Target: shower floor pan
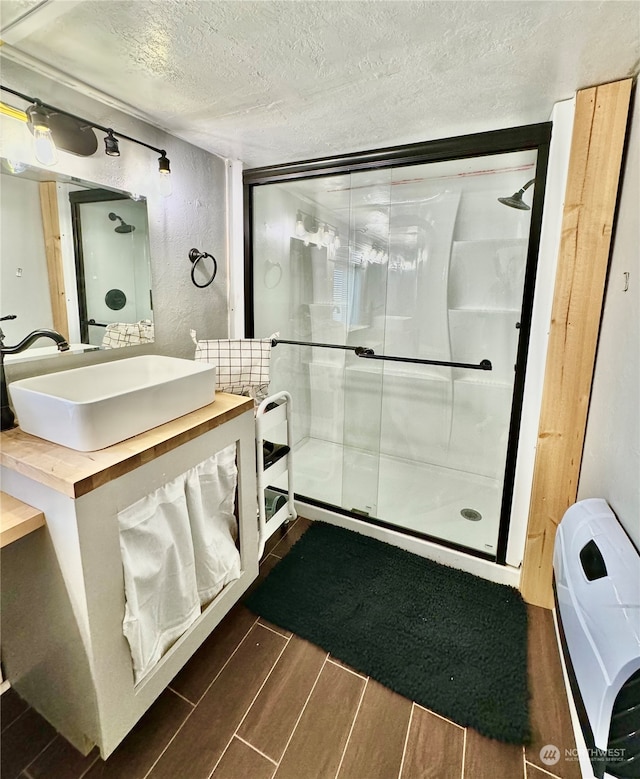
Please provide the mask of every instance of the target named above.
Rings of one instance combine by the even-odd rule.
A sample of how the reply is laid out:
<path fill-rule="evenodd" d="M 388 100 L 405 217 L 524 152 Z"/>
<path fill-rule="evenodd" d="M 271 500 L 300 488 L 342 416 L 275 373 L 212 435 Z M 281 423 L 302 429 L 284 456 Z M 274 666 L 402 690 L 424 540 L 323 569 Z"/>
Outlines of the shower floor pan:
<path fill-rule="evenodd" d="M 501 484 L 495 479 L 449 468 L 414 462 L 383 455 L 379 459 L 379 475 L 377 455 L 317 439 L 306 439 L 294 449 L 294 489 L 297 494 L 337 506 L 366 512 L 371 516 L 398 527 L 421 533 L 488 554 L 495 554 L 501 506 Z M 464 518 L 460 512 L 466 509 L 478 512 L 482 518 L 477 521 Z M 377 505 L 370 502 L 377 499 Z"/>

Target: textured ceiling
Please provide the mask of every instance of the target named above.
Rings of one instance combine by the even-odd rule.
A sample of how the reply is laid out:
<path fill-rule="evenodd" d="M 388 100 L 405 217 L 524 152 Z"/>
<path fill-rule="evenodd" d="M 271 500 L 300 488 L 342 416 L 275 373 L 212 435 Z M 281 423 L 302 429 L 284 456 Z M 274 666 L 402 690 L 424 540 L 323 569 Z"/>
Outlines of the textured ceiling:
<path fill-rule="evenodd" d="M 40 4 L 41 0 L 3 0 L 0 3 L 0 23 L 3 28 L 21 17 L 26 16 L 28 12 L 32 11 Z"/>
<path fill-rule="evenodd" d="M 214 153 L 242 160 L 250 167 L 323 156 L 547 120 L 554 102 L 571 97 L 576 89 L 637 73 L 640 52 L 640 6 L 639 2 L 538 0 L 414 2 L 410 0 L 297 0 L 237 0 L 46 0 L 40 3 L 2 0 L 4 53 L 45 71 L 49 67 L 133 108 L 135 113 L 168 131 Z"/>

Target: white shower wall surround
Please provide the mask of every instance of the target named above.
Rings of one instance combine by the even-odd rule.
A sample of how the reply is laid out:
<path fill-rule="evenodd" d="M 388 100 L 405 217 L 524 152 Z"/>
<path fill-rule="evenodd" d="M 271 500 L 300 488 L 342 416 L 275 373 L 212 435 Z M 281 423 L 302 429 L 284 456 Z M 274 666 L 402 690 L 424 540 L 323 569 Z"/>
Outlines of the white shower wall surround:
<path fill-rule="evenodd" d="M 199 617 L 203 608 L 228 584 L 240 576 L 240 554 L 236 547 L 237 525 L 234 515 L 234 499 L 237 482 L 236 447 L 231 445 L 119 512 L 118 518 L 126 600 L 123 630 L 131 650 L 135 684 L 140 683 L 168 649 Z"/>
<path fill-rule="evenodd" d="M 452 237 L 460 199 L 460 195 L 443 198 L 438 215 L 439 231 L 428 248 L 430 259 L 422 280 L 425 292 L 416 308 L 419 316 L 377 315 L 371 327 L 359 329 L 334 321 L 335 304 L 310 303 L 311 341 L 328 343 L 358 343 L 390 355 L 414 354 L 419 357 L 472 363 L 491 355 L 492 372 L 486 373 L 408 364 L 386 363 L 382 371 L 379 363 L 354 360 L 350 354 L 338 350 L 312 349 L 310 369 L 310 438 L 344 444 L 362 450 L 497 478 L 505 464 L 509 411 L 513 379 L 513 359 L 517 345 L 518 302 L 523 286 L 527 239 L 516 238 L 454 241 Z M 389 279 L 386 292 L 388 307 L 401 311 L 403 300 L 397 289 L 397 305 L 393 306 L 394 287 Z M 380 417 L 380 429 L 370 421 Z"/>

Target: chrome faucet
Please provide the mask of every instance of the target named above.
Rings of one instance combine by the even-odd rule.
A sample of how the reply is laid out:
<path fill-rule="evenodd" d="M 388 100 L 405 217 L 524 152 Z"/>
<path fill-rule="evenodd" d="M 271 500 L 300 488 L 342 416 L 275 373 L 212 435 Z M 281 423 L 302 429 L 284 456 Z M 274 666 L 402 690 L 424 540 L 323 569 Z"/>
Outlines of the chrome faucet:
<path fill-rule="evenodd" d="M 59 351 L 63 352 L 69 350 L 69 345 L 65 338 L 55 330 L 47 329 L 39 329 L 30 333 L 17 344 L 13 346 L 4 346 L 4 332 L 0 328 L 0 367 L 1 389 L 1 411 L 0 430 L 12 429 L 15 419 L 13 412 L 10 408 L 4 368 L 4 357 L 8 354 L 16 354 L 25 350 L 40 338 L 49 338 L 55 342 Z M 0 321 L 16 319 L 16 315 L 9 315 L 0 318 Z"/>

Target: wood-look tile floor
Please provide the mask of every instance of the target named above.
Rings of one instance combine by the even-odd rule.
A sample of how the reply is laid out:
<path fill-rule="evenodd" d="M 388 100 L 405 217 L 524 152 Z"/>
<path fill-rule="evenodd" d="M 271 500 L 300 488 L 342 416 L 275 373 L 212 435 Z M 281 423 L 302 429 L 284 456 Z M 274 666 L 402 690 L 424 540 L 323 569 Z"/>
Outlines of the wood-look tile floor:
<path fill-rule="evenodd" d="M 396 694 L 342 664 L 317 647 L 258 618 L 240 604 L 233 609 L 109 759 L 103 762 L 95 749 L 86 758 L 76 751 L 10 689 L 1 699 L 1 779 L 301 779 L 550 779 L 580 779 L 578 762 L 564 757 L 551 768 L 540 760 L 542 746 L 555 744 L 563 754 L 575 748 L 551 612 L 530 607 L 529 663 L 533 743 L 525 748 L 501 744 L 461 727 Z M 283 536 L 272 539 L 260 569 L 263 577 L 310 525 L 306 519 L 297 519 Z"/>

